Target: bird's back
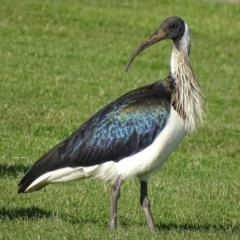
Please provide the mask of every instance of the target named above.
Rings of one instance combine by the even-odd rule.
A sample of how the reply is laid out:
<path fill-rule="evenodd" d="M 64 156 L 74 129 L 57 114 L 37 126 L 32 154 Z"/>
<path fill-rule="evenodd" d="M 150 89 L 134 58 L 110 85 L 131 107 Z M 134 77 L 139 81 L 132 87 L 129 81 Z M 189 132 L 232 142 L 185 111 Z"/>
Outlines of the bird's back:
<path fill-rule="evenodd" d="M 46 173 L 60 169 L 67 168 L 88 167 L 97 165 L 111 161 L 117 162 L 124 158 L 137 153 L 150 145 L 165 125 L 170 113 L 170 94 L 165 86 L 163 81 L 159 81 L 155 83 L 132 91 L 120 97 L 106 106 L 98 112 L 71 135 L 48 152 L 37 161 L 24 176 L 19 183 L 19 192 L 25 192 L 29 185 L 36 179 Z"/>

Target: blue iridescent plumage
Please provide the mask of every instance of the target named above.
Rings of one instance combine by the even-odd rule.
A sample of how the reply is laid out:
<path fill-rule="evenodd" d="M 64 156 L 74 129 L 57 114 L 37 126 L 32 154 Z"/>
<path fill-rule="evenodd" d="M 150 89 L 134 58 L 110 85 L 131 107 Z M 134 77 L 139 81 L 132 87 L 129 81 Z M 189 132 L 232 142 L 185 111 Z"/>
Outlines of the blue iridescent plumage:
<path fill-rule="evenodd" d="M 55 183 L 90 178 L 112 182 L 110 217 L 109 225 L 111 230 L 115 230 L 117 226 L 117 204 L 120 194 L 121 185 L 124 181 L 137 177 L 140 183 L 140 203 L 146 218 L 149 227 L 152 232 L 157 231 L 150 209 L 150 202 L 148 198 L 148 182 L 151 175 L 159 170 L 164 162 L 168 157 L 181 142 L 187 133 L 194 130 L 198 119 L 202 120 L 203 115 L 201 91 L 192 71 L 189 58 L 191 40 L 188 25 L 180 17 L 174 16 L 164 20 L 158 29 L 133 52 L 126 66 L 126 71 L 137 56 L 143 51 L 154 44 L 165 39 L 172 39 L 174 44 L 171 56 L 170 74 L 165 80 L 137 89 L 126 94 L 109 104 L 97 113 L 65 140 L 57 145 L 37 161 L 24 176 L 20 181 L 18 192 L 33 192 L 51 183 Z"/>
<path fill-rule="evenodd" d="M 109 161 L 113 161 L 117 162 L 126 157 L 132 156 L 150 145 L 161 131 L 165 125 L 170 113 L 170 94 L 161 80 L 155 83 L 132 91 L 122 96 L 99 111 L 70 136 L 65 140 L 57 145 L 36 162 L 20 181 L 20 186 L 19 191 L 21 191 L 35 179 L 46 172 L 56 170 L 65 167 L 91 166 Z"/>

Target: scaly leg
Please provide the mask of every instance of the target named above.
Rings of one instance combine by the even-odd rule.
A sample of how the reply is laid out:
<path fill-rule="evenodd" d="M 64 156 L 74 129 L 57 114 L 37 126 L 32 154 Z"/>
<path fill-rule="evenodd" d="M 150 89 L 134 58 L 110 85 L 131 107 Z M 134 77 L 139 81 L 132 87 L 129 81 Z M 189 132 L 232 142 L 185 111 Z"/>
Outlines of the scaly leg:
<path fill-rule="evenodd" d="M 154 223 L 150 209 L 150 202 L 148 198 L 147 189 L 147 182 L 141 181 L 140 184 L 141 184 L 140 197 L 140 203 L 144 212 L 148 225 L 151 231 L 154 232 L 156 231 L 156 227 Z"/>
<path fill-rule="evenodd" d="M 123 180 L 122 179 L 119 175 L 115 182 L 112 188 L 111 195 L 111 201 L 110 218 L 110 228 L 111 230 L 115 230 L 117 226 L 117 202 L 120 196 L 120 188 Z"/>

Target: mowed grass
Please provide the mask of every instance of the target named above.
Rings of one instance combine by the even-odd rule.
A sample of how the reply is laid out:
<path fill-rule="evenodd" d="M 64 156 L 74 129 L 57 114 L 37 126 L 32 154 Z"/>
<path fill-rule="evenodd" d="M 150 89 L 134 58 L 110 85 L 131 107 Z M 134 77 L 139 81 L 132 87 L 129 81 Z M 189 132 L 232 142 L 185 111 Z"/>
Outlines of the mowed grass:
<path fill-rule="evenodd" d="M 0 0 L 0 130 L 0 239 L 239 239 L 240 227 L 240 104 L 240 40 L 240 4 L 223 1 L 162 0 L 142 1 L 129 0 L 117 1 L 98 0 L 84 1 L 70 0 L 66 1 L 34 0 Z M 142 54 L 135 60 L 128 73 L 123 71 L 128 58 L 138 45 L 157 29 L 162 20 L 172 15 L 178 15 L 185 19 L 192 31 L 191 64 L 204 92 L 205 110 L 207 114 L 204 125 L 193 134 L 188 136 L 176 151 L 172 154 L 159 173 L 149 181 L 149 196 L 158 232 L 154 234 L 149 232 L 145 219 L 139 204 L 139 184 L 135 180 L 123 184 L 119 202 L 118 231 L 112 232 L 108 228 L 111 184 L 88 180 L 56 185 L 51 185 L 35 193 L 17 195 L 17 183 L 30 166 L 43 154 L 56 144 L 65 138 L 98 110 L 117 97 L 133 89 L 166 77 L 169 71 L 169 62 L 172 45 L 170 40 L 155 45 Z"/>

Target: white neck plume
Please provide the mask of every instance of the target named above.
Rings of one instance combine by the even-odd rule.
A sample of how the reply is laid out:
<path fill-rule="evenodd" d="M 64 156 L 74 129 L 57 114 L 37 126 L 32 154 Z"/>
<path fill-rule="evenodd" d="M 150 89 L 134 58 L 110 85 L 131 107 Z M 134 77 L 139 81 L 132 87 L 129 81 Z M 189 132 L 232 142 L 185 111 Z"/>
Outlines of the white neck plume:
<path fill-rule="evenodd" d="M 171 100 L 173 105 L 185 122 L 185 127 L 188 132 L 192 132 L 195 128 L 198 120 L 202 123 L 204 113 L 203 110 L 203 104 L 201 90 L 196 80 L 190 64 L 189 56 L 191 44 L 191 40 L 189 28 L 185 22 L 185 30 L 184 34 L 179 42 L 175 43 L 173 49 L 171 57 L 171 77 L 173 78 L 175 85 Z"/>

